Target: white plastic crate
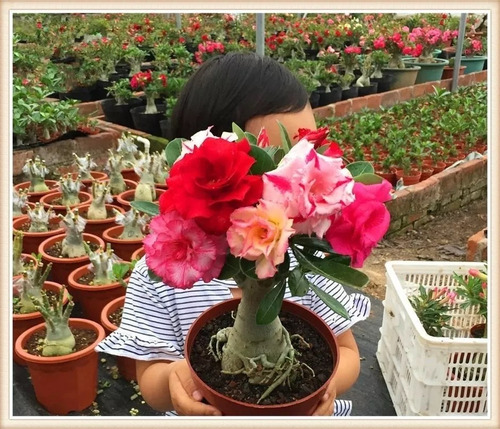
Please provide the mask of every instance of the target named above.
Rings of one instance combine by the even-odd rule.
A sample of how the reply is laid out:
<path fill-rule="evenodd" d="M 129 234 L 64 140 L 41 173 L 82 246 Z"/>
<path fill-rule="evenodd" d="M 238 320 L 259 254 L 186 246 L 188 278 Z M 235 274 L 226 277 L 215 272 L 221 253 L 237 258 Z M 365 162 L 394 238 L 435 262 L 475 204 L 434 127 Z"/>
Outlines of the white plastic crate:
<path fill-rule="evenodd" d="M 401 416 L 454 416 L 458 415 L 487 416 L 487 358 L 488 339 L 469 338 L 469 329 L 475 324 L 484 322 L 475 312 L 474 308 L 460 308 L 460 300 L 453 306 L 452 317 L 449 324 L 455 328 L 446 332 L 444 337 L 435 337 L 427 335 L 407 297 L 418 293 L 419 286 L 423 285 L 426 289 L 445 286 L 452 290 L 456 289 L 457 285 L 453 279 L 453 273 L 466 274 L 470 268 L 484 269 L 484 263 L 462 262 L 429 262 L 394 261 L 386 263 L 386 272 L 387 282 L 381 337 L 378 344 L 377 357 L 397 414 Z"/>

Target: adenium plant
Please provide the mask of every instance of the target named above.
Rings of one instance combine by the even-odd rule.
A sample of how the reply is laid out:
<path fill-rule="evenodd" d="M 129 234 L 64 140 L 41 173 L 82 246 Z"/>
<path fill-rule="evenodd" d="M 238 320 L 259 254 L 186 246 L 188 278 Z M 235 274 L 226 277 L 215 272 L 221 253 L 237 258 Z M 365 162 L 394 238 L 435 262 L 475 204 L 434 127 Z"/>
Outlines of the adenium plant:
<path fill-rule="evenodd" d="M 79 175 L 81 180 L 91 180 L 92 178 L 90 173 L 93 168 L 97 167 L 97 165 L 92 159 L 90 153 L 86 153 L 84 157 L 80 157 L 75 153 L 73 153 L 74 162 L 78 170 Z"/>
<path fill-rule="evenodd" d="M 23 215 L 23 211 L 28 205 L 28 188 L 23 188 L 18 191 L 14 189 L 13 192 L 13 196 L 12 203 L 13 201 L 12 210 L 13 210 L 12 215 L 15 217 Z"/>
<path fill-rule="evenodd" d="M 45 182 L 45 178 L 49 171 L 45 164 L 45 160 L 42 160 L 38 155 L 33 159 L 27 160 L 22 170 L 27 177 L 30 182 L 29 192 L 41 192 L 48 191 L 49 189 Z"/>
<path fill-rule="evenodd" d="M 118 281 L 124 284 L 123 278 L 130 268 L 130 263 L 123 262 L 115 255 L 110 243 L 107 244 L 106 249 L 99 248 L 94 252 L 85 242 L 84 244 L 86 251 L 91 263 L 89 266 L 90 271 L 95 275 L 92 281 L 92 285 L 103 285 L 117 282 Z"/>
<path fill-rule="evenodd" d="M 113 199 L 110 194 L 110 187 L 104 183 L 99 182 L 94 180 L 92 183 L 91 194 L 92 192 L 92 200 L 88 209 L 87 214 L 87 219 L 92 220 L 106 219 L 108 217 L 107 214 L 106 203 L 112 203 Z"/>
<path fill-rule="evenodd" d="M 52 208 L 45 209 L 43 205 L 39 202 L 36 202 L 33 208 L 28 207 L 27 211 L 27 215 L 30 223 L 29 232 L 47 232 L 50 219 L 54 218 L 56 216 Z"/>
<path fill-rule="evenodd" d="M 147 102 L 145 113 L 150 114 L 157 113 L 158 111 L 155 102 L 155 98 L 165 93 L 167 85 L 167 78 L 166 74 L 149 70 L 145 72 L 139 72 L 133 75 L 130 81 L 131 88 L 137 91 L 144 91 Z"/>
<path fill-rule="evenodd" d="M 150 219 L 150 217 L 146 214 L 142 214 L 134 208 L 132 208 L 124 214 L 115 209 L 114 208 L 115 217 L 116 215 L 115 222 L 124 227 L 123 231 L 118 238 L 127 240 L 130 239 L 135 239 L 144 238 L 145 234 L 145 229 Z"/>
<path fill-rule="evenodd" d="M 19 301 L 17 305 L 21 314 L 31 313 L 37 311 L 36 305 L 31 298 L 42 299 L 42 292 L 44 284 L 47 279 L 52 267 L 52 263 L 50 263 L 45 267 L 41 261 L 38 261 L 37 266 L 31 269 L 22 271 L 21 276 L 14 284 L 14 287 L 17 291 L 19 295 Z"/>
<path fill-rule="evenodd" d="M 62 194 L 62 205 L 67 206 L 71 206 L 76 205 L 80 203 L 79 193 L 82 185 L 79 175 L 75 179 L 71 173 L 68 173 L 59 179 L 59 188 Z"/>
<path fill-rule="evenodd" d="M 117 195 L 122 192 L 126 191 L 126 184 L 124 180 L 123 176 L 121 172 L 124 167 L 124 156 L 113 151 L 110 149 L 108 149 L 109 155 L 105 168 L 109 175 L 109 188 L 111 195 Z"/>
<path fill-rule="evenodd" d="M 60 214 L 58 216 L 61 220 L 61 225 L 65 230 L 65 236 L 62 242 L 61 256 L 71 258 L 81 257 L 86 255 L 86 252 L 84 244 L 83 234 L 86 223 L 86 219 L 79 215 L 77 208 L 73 210 L 68 210 L 66 215 L 64 216 Z"/>

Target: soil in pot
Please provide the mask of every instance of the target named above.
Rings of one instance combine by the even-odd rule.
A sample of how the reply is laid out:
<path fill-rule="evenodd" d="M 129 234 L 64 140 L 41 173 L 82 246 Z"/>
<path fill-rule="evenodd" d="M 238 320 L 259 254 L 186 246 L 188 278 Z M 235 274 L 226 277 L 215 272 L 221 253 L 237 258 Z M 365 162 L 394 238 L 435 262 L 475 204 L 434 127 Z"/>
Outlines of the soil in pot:
<path fill-rule="evenodd" d="M 13 230 L 15 230 L 23 232 L 23 253 L 31 254 L 34 253 L 38 253 L 38 248 L 41 242 L 51 236 L 64 233 L 64 229 L 59 224 L 61 219 L 55 218 L 49 220 L 47 232 L 29 232 L 29 230 L 31 223 L 28 216 L 25 215 L 18 218 L 13 221 Z"/>
<path fill-rule="evenodd" d="M 314 370 L 316 377 L 311 377 L 309 370 L 304 370 L 303 377 L 299 377 L 291 383 L 290 387 L 285 385 L 278 388 L 267 398 L 262 401 L 259 405 L 279 405 L 297 400 L 309 395 L 321 387 L 329 378 L 333 370 L 333 362 L 329 347 L 322 336 L 300 318 L 289 313 L 282 312 L 280 316 L 283 325 L 290 333 L 299 334 L 310 344 L 310 348 L 305 347 L 298 343 L 293 344 L 300 353 L 300 361 L 307 364 Z M 255 404 L 268 387 L 249 384 L 245 375 L 234 375 L 222 374 L 220 366 L 208 351 L 208 346 L 211 336 L 224 327 L 231 326 L 234 322 L 230 312 L 214 319 L 200 330 L 194 342 L 190 357 L 191 365 L 203 381 L 215 390 L 238 401 Z"/>
<path fill-rule="evenodd" d="M 87 192 L 79 192 L 78 195 L 80 202 L 77 204 L 66 206 L 62 204 L 62 192 L 55 192 L 43 196 L 40 200 L 46 210 L 52 208 L 56 214 L 60 214 L 65 215 L 67 212 L 67 208 L 73 209 L 79 207 L 84 204 L 90 203 L 92 199 L 92 195 Z"/>

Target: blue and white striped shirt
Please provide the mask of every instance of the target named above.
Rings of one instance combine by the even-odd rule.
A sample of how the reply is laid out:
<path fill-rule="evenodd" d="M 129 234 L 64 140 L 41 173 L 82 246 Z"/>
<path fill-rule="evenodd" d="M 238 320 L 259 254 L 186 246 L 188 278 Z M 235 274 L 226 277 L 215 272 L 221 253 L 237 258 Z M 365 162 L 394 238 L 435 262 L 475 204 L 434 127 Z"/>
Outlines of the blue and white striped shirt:
<path fill-rule="evenodd" d="M 183 352 L 185 339 L 190 326 L 201 313 L 212 306 L 232 297 L 230 289 L 238 286 L 233 280 L 220 281 L 215 279 L 208 283 L 199 280 L 191 289 L 179 289 L 168 286 L 161 282 L 154 282 L 149 277 L 144 256 L 136 265 L 128 284 L 122 318 L 120 327 L 108 336 L 96 347 L 96 351 L 139 360 L 179 360 L 184 358 Z M 335 313 L 320 300 L 311 290 L 302 297 L 292 297 L 287 287 L 285 298 L 304 305 L 316 312 L 332 329 L 336 335 L 340 335 L 357 322 L 366 319 L 370 312 L 370 302 L 368 297 L 357 293 L 348 294 L 341 285 L 321 276 L 308 274 L 309 280 L 336 299 L 345 307 L 351 319 L 347 320 Z M 335 403 L 335 415 L 350 415 L 352 406 L 351 402 L 337 399 Z M 292 269 L 297 263 L 292 255 L 290 263 Z M 167 413 L 168 416 L 176 413 Z"/>

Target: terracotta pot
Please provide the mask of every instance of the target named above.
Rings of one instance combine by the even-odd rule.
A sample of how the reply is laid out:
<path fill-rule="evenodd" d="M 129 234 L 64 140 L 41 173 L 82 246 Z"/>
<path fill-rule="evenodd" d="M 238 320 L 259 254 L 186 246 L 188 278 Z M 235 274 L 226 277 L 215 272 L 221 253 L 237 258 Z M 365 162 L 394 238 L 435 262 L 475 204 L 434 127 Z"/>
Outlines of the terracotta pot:
<path fill-rule="evenodd" d="M 20 215 L 14 216 L 13 215 L 12 220 L 16 220 L 22 217 L 27 215 L 27 207 L 24 207 L 21 211 L 22 214 Z M 27 202 L 27 206 L 32 209 L 36 208 L 35 207 L 35 204 L 30 202 Z"/>
<path fill-rule="evenodd" d="M 168 188 L 167 184 L 165 183 L 155 183 L 155 189 L 167 190 Z"/>
<path fill-rule="evenodd" d="M 317 391 L 299 400 L 284 404 L 276 405 L 262 405 L 246 403 L 229 398 L 216 391 L 204 383 L 193 369 L 189 359 L 195 338 L 202 327 L 206 325 L 209 321 L 223 314 L 236 309 L 240 299 L 230 299 L 214 306 L 202 313 L 192 324 L 187 335 L 185 345 L 185 354 L 193 380 L 208 402 L 220 410 L 224 415 L 241 416 L 270 415 L 275 416 L 308 415 L 312 414 L 334 375 L 338 366 L 338 357 L 339 351 L 337 341 L 330 327 L 316 314 L 304 306 L 285 300 L 283 302 L 282 310 L 300 317 L 316 329 L 329 345 L 334 363 L 332 375 Z"/>
<path fill-rule="evenodd" d="M 91 174 L 92 179 L 82 179 L 81 182 L 83 186 L 82 187 L 82 191 L 91 193 L 92 183 L 93 180 L 99 181 L 103 181 L 107 179 L 108 179 L 108 175 L 104 172 L 98 171 L 90 171 L 90 176 Z M 78 173 L 76 172 L 71 174 L 74 181 L 78 176 Z"/>
<path fill-rule="evenodd" d="M 29 254 L 34 253 L 38 253 L 38 249 L 41 242 L 48 238 L 59 234 L 64 233 L 64 229 L 58 226 L 56 229 L 45 232 L 31 232 L 22 230 L 23 225 L 28 224 L 29 226 L 30 222 L 30 218 L 26 215 L 18 218 L 13 221 L 13 230 L 23 232 L 23 253 L 27 253 Z M 58 218 L 54 218 L 49 220 L 49 225 L 59 225 L 60 219 Z"/>
<path fill-rule="evenodd" d="M 131 207 L 130 202 L 134 200 L 134 196 L 135 190 L 128 190 L 121 193 L 117 196 L 117 204 L 124 208 L 127 212 Z M 157 188 L 155 189 L 156 193 L 156 197 L 154 201 L 155 202 L 157 202 L 161 194 L 165 193 L 165 189 L 161 189 Z"/>
<path fill-rule="evenodd" d="M 107 243 L 110 243 L 113 249 L 115 254 L 124 260 L 128 261 L 132 260 L 132 254 L 141 247 L 143 246 L 143 238 L 137 239 L 130 239 L 126 240 L 118 238 L 123 231 L 124 227 L 122 225 L 118 225 L 104 230 L 102 236 L 103 240 Z"/>
<path fill-rule="evenodd" d="M 115 331 L 118 327 L 110 321 L 109 316 L 118 309 L 124 306 L 125 296 L 115 298 L 111 301 L 102 309 L 100 321 L 107 335 L 108 335 Z M 114 359 L 116 359 L 117 366 L 120 374 L 125 380 L 129 381 L 136 380 L 136 367 L 134 359 L 118 356 Z"/>
<path fill-rule="evenodd" d="M 43 196 L 40 199 L 40 201 L 46 210 L 51 207 L 52 207 L 55 213 L 65 215 L 67 212 L 67 206 L 63 205 L 59 204 L 55 205 L 56 204 L 51 203 L 62 196 L 62 192 L 58 191 L 57 192 L 53 192 Z M 92 195 L 86 192 L 79 192 L 78 196 L 80 200 L 80 203 L 68 206 L 71 209 L 78 208 L 84 204 L 90 203 L 92 199 Z"/>
<path fill-rule="evenodd" d="M 420 180 L 421 181 L 423 181 L 430 177 L 434 174 L 434 169 L 432 166 L 428 165 L 427 166 L 423 166 L 422 169 Z"/>
<path fill-rule="evenodd" d="M 144 246 L 141 246 L 140 248 L 133 252 L 131 256 L 131 260 L 137 259 L 141 259 L 145 254 L 145 251 Z"/>
<path fill-rule="evenodd" d="M 90 406 L 97 396 L 98 374 L 98 354 L 94 349 L 98 343 L 104 339 L 105 335 L 104 330 L 100 324 L 86 319 L 70 318 L 69 323 L 71 328 L 91 329 L 97 332 L 98 336 L 96 341 L 85 349 L 65 356 L 45 357 L 31 355 L 23 349 L 31 336 L 45 327 L 45 323 L 36 325 L 21 334 L 15 343 L 15 352 L 26 361 L 37 400 L 46 410 L 55 415 L 65 415 L 72 411 L 81 411 Z"/>
<path fill-rule="evenodd" d="M 49 187 L 49 191 L 37 192 L 28 192 L 28 197 L 30 202 L 35 203 L 39 201 L 41 197 L 50 193 L 58 190 L 58 185 L 59 187 L 58 181 L 54 180 L 45 180 L 45 184 Z M 14 186 L 14 190 L 18 191 L 21 189 L 30 188 L 30 182 L 23 182 L 18 184 Z"/>
<path fill-rule="evenodd" d="M 115 225 L 116 215 L 105 219 L 91 220 L 86 218 L 87 213 L 90 206 L 90 203 L 78 206 L 79 215 L 85 215 L 86 221 L 85 232 L 102 237 L 103 231 Z M 124 209 L 117 205 L 105 204 L 106 209 L 110 210 L 114 208 L 124 214 Z"/>
<path fill-rule="evenodd" d="M 31 313 L 19 314 L 13 314 L 13 337 L 12 344 L 14 345 L 18 337 L 25 331 L 34 326 L 43 322 L 43 318 L 40 312 L 36 311 Z M 44 290 L 59 293 L 62 286 L 58 283 L 46 281 L 43 287 Z M 25 366 L 26 362 L 14 352 L 13 355 L 14 362 L 19 365 Z M 68 301 L 68 294 L 66 290 L 63 299 L 64 306 Z M 14 291 L 14 296 L 18 296 L 17 291 Z"/>
<path fill-rule="evenodd" d="M 52 262 L 53 264 L 51 271 L 49 275 L 49 279 L 58 283 L 68 285 L 69 294 L 73 295 L 73 291 L 68 284 L 68 278 L 70 273 L 77 268 L 90 263 L 88 255 L 74 258 L 56 257 L 47 254 L 46 250 L 58 242 L 60 242 L 65 238 L 66 234 L 64 233 L 45 239 L 39 246 L 38 252 L 42 254 L 42 259 L 45 264 Z M 84 240 L 98 245 L 104 248 L 105 244 L 101 238 L 92 234 L 84 233 L 83 236 Z M 77 297 L 73 301 L 78 302 Z"/>
<path fill-rule="evenodd" d="M 383 178 L 393 185 L 393 187 L 396 183 L 396 176 L 394 172 L 389 172 L 379 171 L 375 171 L 375 174 Z"/>
<path fill-rule="evenodd" d="M 89 319 L 100 323 L 101 317 L 101 312 L 105 305 L 114 299 L 125 295 L 126 288 L 118 282 L 115 282 L 104 285 L 89 285 L 79 282 L 80 278 L 89 273 L 89 267 L 86 265 L 77 268 L 70 273 L 68 277 L 68 284 L 71 288 L 75 297 L 81 305 L 84 316 Z"/>
<path fill-rule="evenodd" d="M 121 170 L 121 173 L 124 179 L 126 180 L 130 180 L 135 182 L 138 183 L 140 179 L 139 175 L 135 172 L 134 168 L 129 168 Z"/>
<path fill-rule="evenodd" d="M 442 76 L 441 79 L 451 79 L 453 78 L 453 74 L 454 68 L 455 67 L 445 66 L 443 70 Z M 466 67 L 467 66 L 460 66 L 459 71 L 459 75 L 463 75 L 465 71 Z"/>
<path fill-rule="evenodd" d="M 445 162 L 441 161 L 433 162 L 432 160 L 426 161 L 428 160 L 424 160 L 424 165 L 429 165 L 433 167 L 433 175 L 439 173 L 445 169 L 447 167 L 446 166 Z"/>
<path fill-rule="evenodd" d="M 124 177 L 124 179 L 126 186 L 126 190 L 128 190 L 135 189 L 137 186 L 137 182 L 132 180 L 126 179 Z M 112 204 L 117 205 L 118 205 L 117 200 L 117 196 L 120 194 L 114 194 L 116 195 L 111 194 L 113 200 Z M 108 184 L 109 182 L 109 180 L 105 180 L 101 182 Z"/>
<path fill-rule="evenodd" d="M 403 185 L 405 186 L 409 186 L 415 184 L 417 184 L 420 180 L 421 175 L 421 171 L 410 171 L 409 175 L 404 174 L 403 170 L 401 169 L 397 169 L 396 171 L 395 169 L 396 180 L 402 179 L 403 181 Z"/>

